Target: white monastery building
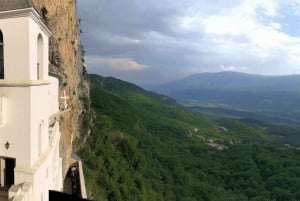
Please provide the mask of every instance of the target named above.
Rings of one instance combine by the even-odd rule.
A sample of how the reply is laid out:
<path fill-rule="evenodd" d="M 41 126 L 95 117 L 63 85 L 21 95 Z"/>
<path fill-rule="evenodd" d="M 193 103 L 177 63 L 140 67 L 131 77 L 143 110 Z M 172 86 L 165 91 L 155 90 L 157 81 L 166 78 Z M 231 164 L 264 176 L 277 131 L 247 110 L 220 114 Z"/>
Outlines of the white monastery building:
<path fill-rule="evenodd" d="M 48 75 L 48 42 L 51 32 L 42 21 L 41 17 L 30 0 L 0 0 L 0 200 L 37 201 L 45 201 L 49 200 L 49 190 L 63 191 L 63 186 L 62 165 L 62 161 L 59 155 L 59 145 L 60 137 L 58 117 L 59 108 L 58 83 L 57 79 Z"/>

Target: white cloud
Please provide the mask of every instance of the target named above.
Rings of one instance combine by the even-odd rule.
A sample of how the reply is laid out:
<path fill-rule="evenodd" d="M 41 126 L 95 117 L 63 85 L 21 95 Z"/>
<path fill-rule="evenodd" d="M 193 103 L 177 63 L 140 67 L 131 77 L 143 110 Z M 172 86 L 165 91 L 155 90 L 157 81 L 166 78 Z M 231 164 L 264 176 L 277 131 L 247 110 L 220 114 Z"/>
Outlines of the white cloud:
<path fill-rule="evenodd" d="M 290 42 L 293 43 L 286 48 L 286 52 L 288 57 L 288 63 L 292 65 L 293 66 L 298 66 L 298 72 L 300 69 L 300 38 L 295 38 Z"/>
<path fill-rule="evenodd" d="M 114 70 L 123 71 L 135 71 L 142 70 L 148 66 L 140 64 L 134 60 L 130 58 L 109 58 L 93 56 L 89 56 L 87 57 L 86 58 L 86 63 L 95 67 L 97 67 L 97 65 L 102 68 L 104 67 L 106 68 L 110 68 Z"/>
<path fill-rule="evenodd" d="M 254 7 L 263 9 L 263 13 L 268 16 L 274 16 L 278 14 L 277 11 L 277 10 L 279 7 L 279 0 L 258 0 L 252 1 L 254 0 L 248 0 L 247 3 L 248 4 L 252 4 L 253 2 Z"/>
<path fill-rule="evenodd" d="M 223 64 L 221 65 L 220 66 L 221 71 L 236 71 L 243 72 L 248 69 L 245 67 L 230 66 L 224 66 Z"/>
<path fill-rule="evenodd" d="M 281 25 L 280 24 L 275 22 L 271 22 L 270 25 L 272 27 L 277 30 L 280 30 L 281 29 Z"/>
<path fill-rule="evenodd" d="M 220 35 L 227 35 L 225 34 L 234 35 L 246 35 L 258 29 L 265 28 L 265 26 L 263 23 L 262 16 L 258 14 L 260 10 L 267 16 L 272 16 L 276 15 L 277 1 L 273 0 L 267 0 L 269 1 L 261 0 L 247 0 L 240 5 L 236 7 L 230 9 L 226 12 L 208 16 L 208 17 L 203 19 L 202 24 L 207 33 L 210 33 Z M 273 27 L 276 24 L 278 27 L 278 23 L 272 22 Z"/>
<path fill-rule="evenodd" d="M 288 4 L 292 7 L 292 9 L 294 12 L 294 14 L 300 16 L 300 0 L 286 0 Z"/>
<path fill-rule="evenodd" d="M 209 16 L 202 21 L 202 24 L 205 30 L 208 34 L 214 34 L 222 41 L 223 39 L 223 44 L 216 44 L 216 49 L 224 49 L 224 46 L 235 51 L 241 46 L 241 42 L 235 42 L 234 37 L 243 37 L 247 39 L 243 42 L 244 51 L 253 54 L 257 54 L 258 58 L 264 58 L 271 57 L 275 52 L 286 51 L 288 55 L 289 62 L 300 65 L 299 59 L 294 59 L 299 56 L 298 51 L 295 52 L 299 38 L 296 38 L 285 33 L 281 30 L 281 26 L 277 21 L 272 21 L 274 16 L 281 16 L 278 12 L 279 5 L 277 0 L 267 0 L 269 1 L 261 0 L 246 0 L 244 3 L 237 7 L 233 8 L 229 12 Z M 296 2 L 300 3 L 300 1 Z"/>
<path fill-rule="evenodd" d="M 197 29 L 201 23 L 202 16 L 198 15 L 190 16 L 186 15 L 188 16 L 183 16 L 179 17 L 179 26 L 184 30 L 188 30 Z"/>

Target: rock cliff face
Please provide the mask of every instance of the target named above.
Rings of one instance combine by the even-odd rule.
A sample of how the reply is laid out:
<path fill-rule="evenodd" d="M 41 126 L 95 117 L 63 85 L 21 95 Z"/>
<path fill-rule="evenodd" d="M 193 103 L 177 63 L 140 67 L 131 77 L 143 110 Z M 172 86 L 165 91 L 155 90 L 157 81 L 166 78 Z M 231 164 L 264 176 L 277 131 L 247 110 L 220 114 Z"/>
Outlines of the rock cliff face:
<path fill-rule="evenodd" d="M 51 75 L 57 77 L 60 82 L 60 98 L 65 92 L 68 97 L 68 108 L 64 109 L 64 101 L 60 99 L 60 109 L 62 113 L 61 122 L 61 126 L 62 138 L 61 142 L 62 146 L 61 152 L 63 156 L 64 169 L 65 173 L 71 161 L 72 145 L 72 141 L 81 135 L 83 122 L 85 120 L 88 107 L 87 103 L 89 99 L 88 91 L 88 85 L 85 79 L 86 72 L 83 63 L 83 57 L 84 51 L 82 48 L 80 41 L 80 28 L 79 21 L 76 14 L 76 0 L 33 0 L 33 2 L 43 17 L 45 22 L 53 33 L 53 35 L 50 40 L 49 55 L 50 64 L 49 69 Z"/>

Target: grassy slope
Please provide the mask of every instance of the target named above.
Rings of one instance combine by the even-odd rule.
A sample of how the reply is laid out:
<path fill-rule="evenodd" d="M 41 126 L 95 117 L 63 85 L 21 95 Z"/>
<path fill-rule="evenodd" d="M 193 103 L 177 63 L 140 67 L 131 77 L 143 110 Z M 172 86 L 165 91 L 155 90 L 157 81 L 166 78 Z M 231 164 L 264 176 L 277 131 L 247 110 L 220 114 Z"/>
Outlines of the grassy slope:
<path fill-rule="evenodd" d="M 110 78 L 105 78 L 93 75 L 91 79 L 91 95 L 92 107 L 95 112 L 95 122 L 90 136 L 84 148 L 79 151 L 84 161 L 88 188 L 94 200 L 140 200 L 176 200 L 180 201 L 219 200 L 285 200 L 299 197 L 300 181 L 297 176 L 300 176 L 299 160 L 300 154 L 294 150 L 283 150 L 268 146 L 260 143 L 269 141 L 260 129 L 252 128 L 243 123 L 231 120 L 223 120 L 219 124 L 199 114 L 186 111 L 182 108 L 175 105 L 166 105 L 154 99 L 145 91 L 131 84 Z M 205 141 L 211 139 L 227 144 L 231 142 L 259 143 L 260 145 L 235 145 L 222 151 L 209 147 Z M 223 127 L 229 130 L 224 131 Z"/>

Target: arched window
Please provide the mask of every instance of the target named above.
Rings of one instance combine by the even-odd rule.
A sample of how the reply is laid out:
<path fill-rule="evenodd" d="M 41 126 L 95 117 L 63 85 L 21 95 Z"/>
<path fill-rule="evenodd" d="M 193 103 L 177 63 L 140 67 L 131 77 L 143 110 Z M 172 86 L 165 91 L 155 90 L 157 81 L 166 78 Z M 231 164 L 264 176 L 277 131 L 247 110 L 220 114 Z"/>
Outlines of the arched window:
<path fill-rule="evenodd" d="M 41 34 L 38 35 L 37 44 L 37 78 L 38 80 L 44 78 L 42 77 L 43 73 L 43 39 Z"/>
<path fill-rule="evenodd" d="M 1 29 L 0 32 L 0 79 L 4 79 L 4 52 L 3 39 L 3 35 Z"/>

